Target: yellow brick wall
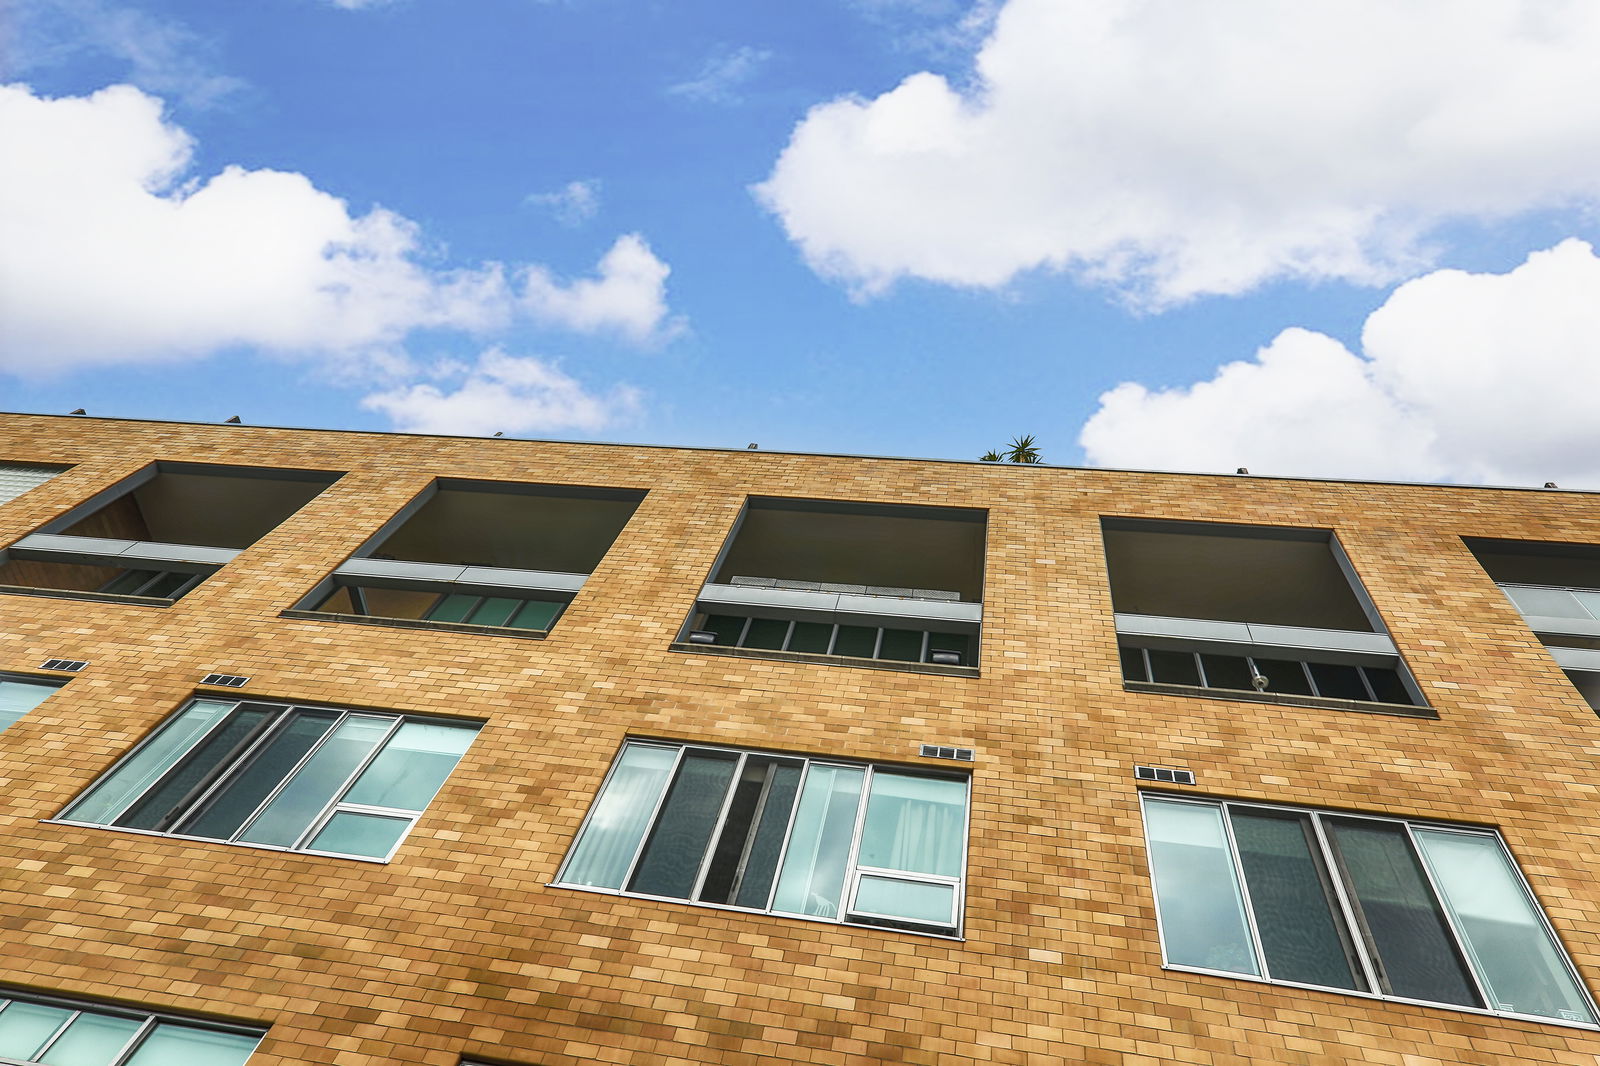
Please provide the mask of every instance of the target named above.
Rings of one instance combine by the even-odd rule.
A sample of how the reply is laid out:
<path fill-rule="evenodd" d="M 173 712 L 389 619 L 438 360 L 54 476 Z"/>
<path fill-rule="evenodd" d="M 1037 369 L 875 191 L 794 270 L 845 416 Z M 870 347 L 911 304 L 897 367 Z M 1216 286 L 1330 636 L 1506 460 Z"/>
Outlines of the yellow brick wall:
<path fill-rule="evenodd" d="M 0 418 L 0 460 L 76 465 L 0 510 L 1 547 L 155 459 L 349 471 L 315 500 L 171 608 L 0 594 L 0 669 L 32 673 L 48 657 L 88 659 L 92 665 L 0 737 L 0 984 L 250 1022 L 269 1028 L 252 1064 L 456 1064 L 463 1055 L 532 1066 L 599 1062 L 1006 1063 L 1600 1063 L 1600 1033 L 1162 970 L 1131 764 L 1193 768 L 1199 793 L 1496 825 L 1591 989 L 1600 981 L 1600 724 L 1460 541 L 1463 534 L 1600 543 L 1600 496 L 1159 474 L 7 416 Z M 965 942 L 548 888 L 619 742 L 633 734 L 912 763 L 923 740 L 976 747 Z M 43 823 L 189 696 L 210 671 L 244 674 L 258 697 L 469 716 L 487 725 L 389 865 Z M 1432 720 L 1127 692 L 1122 687 L 1099 529 L 1102 514 L 1334 528 L 1439 718 Z M 947 677 L 668 651 L 745 495 L 757 494 L 989 508 L 982 676 Z M 279 617 L 435 476 L 632 487 L 650 492 L 584 590 L 544 642 Z"/>

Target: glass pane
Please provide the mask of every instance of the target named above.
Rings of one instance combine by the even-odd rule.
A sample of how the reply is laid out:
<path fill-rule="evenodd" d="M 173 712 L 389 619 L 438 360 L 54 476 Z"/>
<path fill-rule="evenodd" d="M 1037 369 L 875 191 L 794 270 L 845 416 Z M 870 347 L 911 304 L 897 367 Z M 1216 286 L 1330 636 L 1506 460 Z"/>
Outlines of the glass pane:
<path fill-rule="evenodd" d="M 832 637 L 833 625 L 828 623 L 797 622 L 791 635 L 788 650 L 802 652 L 827 653 Z"/>
<path fill-rule="evenodd" d="M 352 716 L 344 721 L 321 745 L 311 757 L 239 837 L 240 841 L 290 847 L 322 813 L 348 778 L 382 738 L 391 724 L 391 719 Z"/>
<path fill-rule="evenodd" d="M 737 884 L 734 902 L 741 906 L 765 908 L 768 904 L 779 858 L 788 829 L 790 816 L 793 810 L 802 772 L 802 764 L 784 761 L 774 770 L 760 814 L 755 834 L 745 857 L 743 871 Z"/>
<path fill-rule="evenodd" d="M 839 625 L 832 654 L 866 658 L 871 658 L 874 654 L 877 638 L 877 629 L 872 627 Z"/>
<path fill-rule="evenodd" d="M 410 819 L 356 812 L 340 811 L 335 813 L 305 847 L 310 850 L 384 858 L 411 826 Z"/>
<path fill-rule="evenodd" d="M 1358 667 L 1342 664 L 1308 663 L 1319 697 L 1366 701 L 1371 699 L 1363 684 Z"/>
<path fill-rule="evenodd" d="M 515 628 L 539 630 L 548 630 L 565 604 L 555 601 L 530 600 L 524 602 L 522 607 L 507 624 Z"/>
<path fill-rule="evenodd" d="M 1252 676 L 1248 661 L 1244 657 L 1223 655 L 1203 654 L 1200 657 L 1205 676 L 1205 680 L 1208 687 L 1248 691 L 1253 689 Z"/>
<path fill-rule="evenodd" d="M 807 773 L 772 907 L 774 911 L 834 918 L 840 914 L 841 898 L 864 774 L 861 768 L 812 765 Z"/>
<path fill-rule="evenodd" d="M 426 619 L 448 622 L 463 622 L 478 603 L 480 596 L 465 594 L 448 594 L 441 597 L 437 603 L 427 612 Z"/>
<path fill-rule="evenodd" d="M 1312 691 L 1302 662 L 1294 660 L 1279 660 L 1254 658 L 1256 667 L 1268 680 L 1266 692 L 1303 695 L 1312 695 Z"/>
<path fill-rule="evenodd" d="M 1405 705 L 1412 705 L 1415 701 L 1402 682 L 1396 670 L 1387 668 L 1365 667 L 1362 668 L 1378 702 Z"/>
<path fill-rule="evenodd" d="M 1366 991 L 1342 917 L 1338 917 L 1331 887 L 1311 840 L 1309 818 L 1299 815 L 1234 810 L 1230 817 L 1267 968 L 1273 979 Z"/>
<path fill-rule="evenodd" d="M 1495 837 L 1417 828 L 1414 833 L 1467 946 L 1468 951 L 1497 1009 L 1588 1023 L 1595 1020 L 1560 951 Z"/>
<path fill-rule="evenodd" d="M 710 615 L 705 618 L 702 629 L 716 634 L 715 645 L 736 646 L 747 618 L 739 616 Z"/>
<path fill-rule="evenodd" d="M 691 896 L 738 760 L 732 752 L 687 751 L 648 838 L 628 888 L 632 892 L 686 899 Z"/>
<path fill-rule="evenodd" d="M 1590 618 L 1600 619 L 1600 592 L 1592 591 L 1572 590 L 1572 595 Z"/>
<path fill-rule="evenodd" d="M 1325 819 L 1370 944 L 1375 949 L 1386 991 L 1407 998 L 1478 1007 L 1482 1006 L 1402 826 L 1391 823 L 1336 819 Z"/>
<path fill-rule="evenodd" d="M 1564 589 L 1501 586 L 1515 606 L 1525 615 L 1568 618 L 1589 618 L 1589 614 L 1573 594 Z"/>
<path fill-rule="evenodd" d="M 199 700 L 195 702 L 165 723 L 139 751 L 102 779 L 64 813 L 65 818 L 107 825 L 133 800 L 176 763 L 205 732 L 234 707 L 235 703 Z"/>
<path fill-rule="evenodd" d="M 192 575 L 178 572 L 166 572 L 158 575 L 155 580 L 138 591 L 140 595 L 150 597 L 173 597 L 179 589 L 189 581 Z"/>
<path fill-rule="evenodd" d="M 151 579 L 157 575 L 158 571 L 146 570 L 125 570 L 103 585 L 98 591 L 108 593 L 127 595 L 136 594 L 139 589 Z"/>
<path fill-rule="evenodd" d="M 878 657 L 883 660 L 917 662 L 921 661 L 924 632 L 915 630 L 894 629 L 884 628 Z"/>
<path fill-rule="evenodd" d="M 126 1066 L 242 1066 L 260 1041 L 259 1037 L 213 1031 L 160 1022 L 127 1061 Z"/>
<path fill-rule="evenodd" d="M 1145 682 L 1149 680 L 1144 661 L 1142 649 L 1129 647 L 1120 647 L 1119 652 L 1124 679 L 1128 681 Z"/>
<path fill-rule="evenodd" d="M 21 682 L 13 680 L 0 679 L 0 732 L 10 726 L 54 692 L 60 686 Z"/>
<path fill-rule="evenodd" d="M 343 802 L 419 811 L 425 808 L 464 754 L 479 729 L 476 725 L 453 724 L 407 721 L 397 730 L 343 798 Z"/>
<path fill-rule="evenodd" d="M 218 839 L 229 839 L 340 717 L 336 712 L 298 712 L 255 755 L 248 766 L 234 775 L 233 780 L 217 792 L 202 811 L 176 828 L 176 832 Z"/>
<path fill-rule="evenodd" d="M 962 865 L 967 786 L 964 779 L 924 777 L 876 770 L 873 774 L 857 865 L 959 877 Z"/>
<path fill-rule="evenodd" d="M 66 1031 L 39 1061 L 50 1066 L 109 1066 L 143 1024 L 141 1019 L 84 1012 L 80 1014 Z"/>
<path fill-rule="evenodd" d="M 164 830 L 170 827 L 173 817 L 194 800 L 208 777 L 237 757 L 279 711 L 275 708 L 241 704 L 233 714 L 195 746 L 186 758 L 131 806 L 114 824 L 121 827 Z"/>
<path fill-rule="evenodd" d="M 1146 799 L 1145 810 L 1156 896 L 1167 957 L 1170 964 L 1200 967 L 1220 971 L 1260 975 L 1245 917 L 1241 894 L 1219 807 Z"/>
<path fill-rule="evenodd" d="M 1200 685 L 1200 677 L 1193 653 L 1149 649 L 1148 656 L 1153 681 L 1161 683 L 1196 686 Z"/>
<path fill-rule="evenodd" d="M 629 744 L 625 748 L 603 790 L 592 808 L 587 822 L 574 845 L 562 881 L 569 884 L 616 889 L 620 887 L 646 828 L 646 823 L 664 787 L 678 749 Z"/>
<path fill-rule="evenodd" d="M 908 881 L 868 875 L 860 877 L 852 912 L 899 918 L 912 922 L 951 927 L 954 923 L 955 888 L 951 885 Z"/>
<path fill-rule="evenodd" d="M 0 1014 L 0 1056 L 33 1062 L 36 1052 L 72 1014 L 72 1010 L 12 1000 Z"/>
<path fill-rule="evenodd" d="M 489 597 L 484 599 L 468 620 L 473 624 L 499 626 L 506 625 L 510 619 L 522 605 L 522 601 L 514 598 L 500 597 Z"/>
<path fill-rule="evenodd" d="M 771 822 L 769 806 L 783 807 L 782 816 L 786 823 L 800 769 L 799 762 L 765 757 L 749 756 L 737 783 L 713 851 L 699 899 L 709 902 L 724 903 L 729 902 L 740 875 L 746 868 L 747 856 L 755 850 L 755 833 L 758 817 L 762 817 L 762 827 Z M 766 879 L 769 885 L 777 850 L 769 845 L 765 850 L 769 852 Z M 789 784 L 786 792 L 780 785 L 785 779 Z M 763 891 L 760 905 L 765 906 L 765 896 Z"/>
<path fill-rule="evenodd" d="M 763 618 L 753 618 L 741 646 L 747 648 L 770 650 L 781 650 L 788 634 L 789 621 Z"/>

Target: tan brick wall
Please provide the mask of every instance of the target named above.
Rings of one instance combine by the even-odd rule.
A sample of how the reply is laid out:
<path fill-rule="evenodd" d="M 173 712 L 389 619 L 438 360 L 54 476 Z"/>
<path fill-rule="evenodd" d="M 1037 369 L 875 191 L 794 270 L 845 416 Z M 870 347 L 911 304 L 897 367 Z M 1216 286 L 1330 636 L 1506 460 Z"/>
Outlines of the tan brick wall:
<path fill-rule="evenodd" d="M 1137 473 L 6 416 L 0 420 L 0 460 L 78 465 L 0 509 L 1 547 L 154 459 L 348 470 L 317 499 L 171 608 L 0 594 L 0 669 L 29 672 L 47 657 L 87 658 L 92 665 L 0 738 L 0 984 L 254 1022 L 270 1029 L 253 1063 L 455 1064 L 463 1054 L 516 1063 L 892 1062 L 1287 1063 L 1600 1063 L 1600 1033 L 1162 970 L 1131 763 L 1191 767 L 1201 793 L 1497 825 L 1591 988 L 1600 983 L 1600 724 L 1459 540 L 1466 534 L 1600 543 L 1600 496 Z M 618 745 L 629 733 L 905 762 L 925 740 L 976 747 L 965 942 L 547 888 Z M 209 671 L 245 674 L 259 697 L 455 714 L 485 720 L 485 730 L 390 864 L 383 865 L 42 823 L 190 695 Z M 1334 528 L 1439 717 L 1435 721 L 1123 691 L 1098 528 L 1101 514 Z M 682 653 L 666 649 L 749 493 L 990 508 L 982 672 L 976 679 Z M 435 475 L 647 488 L 650 495 L 547 641 L 279 618 Z"/>

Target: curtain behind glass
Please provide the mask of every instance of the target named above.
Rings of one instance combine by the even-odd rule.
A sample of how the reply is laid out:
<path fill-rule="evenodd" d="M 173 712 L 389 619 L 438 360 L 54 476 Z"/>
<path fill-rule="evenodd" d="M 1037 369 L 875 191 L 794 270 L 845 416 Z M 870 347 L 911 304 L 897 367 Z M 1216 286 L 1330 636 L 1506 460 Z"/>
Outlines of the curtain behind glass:
<path fill-rule="evenodd" d="M 574 845 L 562 879 L 566 884 L 619 889 L 646 830 L 646 823 L 663 791 L 678 749 L 628 743 L 591 811 L 589 818 Z"/>
<path fill-rule="evenodd" d="M 1168 963 L 1259 976 L 1240 891 L 1219 807 L 1148 799 L 1145 805 L 1150 856 Z"/>
<path fill-rule="evenodd" d="M 407 721 L 400 726 L 342 799 L 342 802 L 420 811 L 426 808 L 476 736 L 478 725 Z"/>
<path fill-rule="evenodd" d="M 840 916 L 841 899 L 864 773 L 860 768 L 811 764 L 806 776 L 771 910 L 788 913 L 833 918 Z"/>
<path fill-rule="evenodd" d="M 966 782 L 958 779 L 926 777 L 876 771 L 872 778 L 857 865 L 955 877 L 960 876 L 963 856 Z"/>
<path fill-rule="evenodd" d="M 1483 981 L 1498 1009 L 1593 1024 L 1594 1017 L 1553 939 L 1545 927 L 1497 839 L 1489 836 L 1418 828 L 1413 832 Z"/>

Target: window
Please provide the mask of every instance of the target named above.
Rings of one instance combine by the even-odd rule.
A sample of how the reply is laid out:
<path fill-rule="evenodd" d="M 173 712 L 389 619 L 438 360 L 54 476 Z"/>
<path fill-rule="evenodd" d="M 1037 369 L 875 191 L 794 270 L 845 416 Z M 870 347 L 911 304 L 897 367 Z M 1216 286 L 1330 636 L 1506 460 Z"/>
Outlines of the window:
<path fill-rule="evenodd" d="M 1273 658 L 1198 652 L 1165 648 L 1143 648 L 1124 644 L 1120 649 L 1124 676 L 1127 681 L 1179 685 L 1239 691 L 1253 691 L 1257 679 L 1261 679 L 1263 692 L 1404 705 L 1413 703 L 1412 696 L 1393 667 L 1299 660 L 1281 655 Z"/>
<path fill-rule="evenodd" d="M 327 708 L 198 699 L 173 716 L 62 813 L 62 821 L 266 847 L 387 860 L 449 775 L 477 732 L 479 724 Z"/>
<path fill-rule="evenodd" d="M 59 466 L 41 466 L 28 464 L 0 463 L 0 504 L 7 502 L 45 483 L 67 468 Z"/>
<path fill-rule="evenodd" d="M 1145 794 L 1144 813 L 1165 961 L 1170 966 L 1499 1014 L 1595 1026 L 1592 1003 L 1496 832 L 1465 827 L 1241 803 L 1200 801 Z"/>
<path fill-rule="evenodd" d="M 0 731 L 4 731 L 54 692 L 62 683 L 57 682 L 0 676 Z"/>
<path fill-rule="evenodd" d="M 558 879 L 564 885 L 818 919 L 955 935 L 961 923 L 966 834 L 968 778 L 899 768 L 708 747 L 630 740 L 625 744 L 579 832 Z"/>
<path fill-rule="evenodd" d="M 807 652 L 878 660 L 920 663 L 935 662 L 935 653 L 949 653 L 952 664 L 973 663 L 973 638 L 968 634 L 912 629 L 734 615 L 707 614 L 697 620 L 701 631 L 714 635 L 711 645 L 756 649 Z"/>
<path fill-rule="evenodd" d="M 115 1008 L 91 1007 L 66 1001 L 32 997 L 14 997 L 0 991 L 0 1060 L 9 1063 L 48 1064 L 52 1066 L 242 1066 L 262 1039 L 259 1031 Z"/>

